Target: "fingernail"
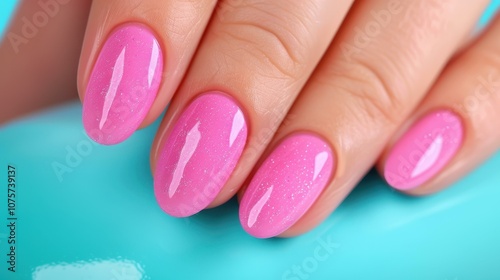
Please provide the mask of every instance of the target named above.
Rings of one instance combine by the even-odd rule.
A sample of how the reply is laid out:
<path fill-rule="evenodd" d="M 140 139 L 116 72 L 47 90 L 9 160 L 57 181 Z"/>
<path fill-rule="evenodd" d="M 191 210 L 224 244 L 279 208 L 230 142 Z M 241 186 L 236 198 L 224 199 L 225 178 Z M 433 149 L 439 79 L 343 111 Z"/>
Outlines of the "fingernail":
<path fill-rule="evenodd" d="M 161 74 L 163 70 L 163 58 L 161 48 L 156 38 L 148 28 L 141 24 L 125 24 L 113 31 L 103 46 L 92 70 L 85 94 L 83 105 L 83 123 L 88 135 L 96 142 L 107 145 L 116 144 L 125 140 L 139 127 L 147 114 L 157 94 L 161 80 Z"/>
<path fill-rule="evenodd" d="M 459 149 L 463 140 L 463 127 L 460 117 L 448 110 L 438 110 L 427 115 L 418 121 L 411 127 L 393 147 L 386 161 L 384 172 L 384 176 L 387 182 L 393 187 L 400 190 L 406 190 L 415 188 L 421 185 L 430 179 L 440 171 L 453 157 Z"/>
<path fill-rule="evenodd" d="M 266 238 L 279 235 L 290 227 L 305 214 L 320 194 L 329 181 L 334 165 L 334 161 L 331 150 L 328 145 L 320 138 L 308 133 L 301 133 L 292 135 L 279 144 L 258 169 L 250 183 L 241 201 L 239 214 L 242 226 L 251 235 L 261 238 Z"/>
<path fill-rule="evenodd" d="M 192 215 L 207 207 L 214 199 L 228 180 L 238 161 L 246 144 L 247 132 L 247 126 L 245 118 L 240 108 L 231 98 L 220 92 L 209 92 L 198 97 L 183 111 L 166 140 L 158 158 L 155 172 L 154 185 L 156 198 L 161 208 L 170 215 L 178 217 L 183 217 Z"/>

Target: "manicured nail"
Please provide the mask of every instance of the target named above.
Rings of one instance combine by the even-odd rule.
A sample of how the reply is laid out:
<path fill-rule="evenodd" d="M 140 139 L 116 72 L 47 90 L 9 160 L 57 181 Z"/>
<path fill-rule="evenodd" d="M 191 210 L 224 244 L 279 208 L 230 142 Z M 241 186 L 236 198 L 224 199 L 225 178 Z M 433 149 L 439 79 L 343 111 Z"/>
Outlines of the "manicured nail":
<path fill-rule="evenodd" d="M 256 172 L 247 189 L 241 201 L 239 214 L 242 226 L 251 235 L 261 238 L 266 238 L 279 235 L 290 227 L 305 214 L 320 194 L 329 181 L 330 176 L 334 167 L 334 161 L 330 147 L 321 139 L 311 134 L 303 133 L 292 135 L 284 140 L 267 158 Z"/>
<path fill-rule="evenodd" d="M 159 154 L 155 172 L 154 185 L 156 198 L 161 208 L 170 215 L 178 217 L 190 216 L 206 208 L 214 199 L 228 180 L 238 161 L 246 144 L 247 132 L 247 126 L 245 118 L 240 108 L 231 98 L 220 92 L 209 92 L 198 97 L 183 111 L 166 140 L 164 145 Z"/>
<path fill-rule="evenodd" d="M 422 118 L 408 130 L 399 141 L 395 144 L 386 161 L 384 172 L 384 176 L 387 182 L 396 189 L 405 190 L 416 188 L 430 179 L 440 171 L 453 157 L 459 149 L 463 140 L 463 129 L 461 120 L 457 115 L 450 111 L 446 110 L 439 110 L 431 113 Z"/>
<path fill-rule="evenodd" d="M 139 127 L 147 114 L 157 94 L 161 80 L 161 74 L 163 70 L 163 58 L 161 48 L 156 38 L 148 28 L 141 24 L 125 24 L 118 28 L 112 33 L 104 44 L 96 61 L 87 86 L 83 104 L 83 124 L 89 136 L 96 142 L 107 145 L 116 144 L 125 140 Z"/>

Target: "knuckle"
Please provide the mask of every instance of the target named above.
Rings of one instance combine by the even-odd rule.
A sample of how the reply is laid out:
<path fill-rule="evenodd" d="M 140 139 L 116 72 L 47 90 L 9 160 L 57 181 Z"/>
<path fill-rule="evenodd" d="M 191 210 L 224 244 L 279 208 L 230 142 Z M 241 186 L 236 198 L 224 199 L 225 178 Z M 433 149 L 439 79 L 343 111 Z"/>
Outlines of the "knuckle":
<path fill-rule="evenodd" d="M 218 36 L 224 38 L 226 43 L 230 45 L 233 50 L 243 51 L 262 63 L 266 64 L 286 76 L 296 79 L 299 74 L 306 63 L 307 45 L 309 41 L 305 38 L 308 33 L 305 21 L 307 16 L 294 14 L 296 9 L 281 7 L 272 1 L 242 1 L 230 11 L 226 6 L 224 15 L 219 17 L 220 22 L 214 32 Z"/>
<path fill-rule="evenodd" d="M 384 125 L 392 125 L 397 126 L 401 121 L 405 101 L 400 89 L 401 85 L 388 78 L 390 76 L 380 68 L 374 66 L 369 63 L 360 60 L 350 63 L 346 63 L 340 62 L 328 68 L 328 74 L 325 76 L 328 81 L 324 80 L 319 82 L 326 82 L 331 84 L 331 87 L 345 95 L 345 101 L 352 110 L 356 112 L 355 117 L 359 118 L 362 123 L 369 124 L 375 122 Z"/>

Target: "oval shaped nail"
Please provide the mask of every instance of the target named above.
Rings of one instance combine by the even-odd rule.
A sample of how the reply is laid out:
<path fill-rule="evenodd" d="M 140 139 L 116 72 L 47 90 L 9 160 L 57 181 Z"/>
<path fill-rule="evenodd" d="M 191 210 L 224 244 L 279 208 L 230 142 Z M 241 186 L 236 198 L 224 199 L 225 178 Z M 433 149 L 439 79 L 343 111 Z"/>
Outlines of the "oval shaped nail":
<path fill-rule="evenodd" d="M 232 99 L 220 92 L 209 92 L 201 95 L 188 105 L 178 119 L 160 151 L 156 167 L 154 179 L 155 196 L 161 208 L 170 215 L 178 217 L 183 217 L 192 215 L 207 207 L 214 199 L 225 184 L 235 167 L 245 146 L 247 137 L 247 124 L 242 111 Z"/>
<path fill-rule="evenodd" d="M 399 140 L 392 149 L 387 158 L 384 169 L 384 176 L 389 185 L 397 189 L 406 190 L 415 188 L 426 182 L 438 173 L 453 157 L 459 149 L 463 140 L 463 128 L 461 120 L 459 116 L 452 112 L 447 110 L 439 110 L 430 113 L 415 123 Z"/>
<path fill-rule="evenodd" d="M 328 183 L 334 167 L 334 161 L 333 154 L 328 144 L 320 138 L 314 135 L 305 133 L 291 135 L 278 145 L 262 164 L 256 172 L 244 194 L 240 204 L 240 221 L 244 229 L 253 236 L 261 238 L 266 238 L 279 235 L 290 227 L 303 216 L 312 205 Z"/>
<path fill-rule="evenodd" d="M 163 68 L 163 56 L 161 48 L 155 36 L 145 25 L 130 23 L 121 26 L 112 32 L 104 44 L 93 67 L 86 90 L 83 103 L 83 125 L 90 138 L 99 143 L 107 145 L 116 144 L 123 141 L 133 134 L 143 121 L 155 99 L 160 85 Z"/>

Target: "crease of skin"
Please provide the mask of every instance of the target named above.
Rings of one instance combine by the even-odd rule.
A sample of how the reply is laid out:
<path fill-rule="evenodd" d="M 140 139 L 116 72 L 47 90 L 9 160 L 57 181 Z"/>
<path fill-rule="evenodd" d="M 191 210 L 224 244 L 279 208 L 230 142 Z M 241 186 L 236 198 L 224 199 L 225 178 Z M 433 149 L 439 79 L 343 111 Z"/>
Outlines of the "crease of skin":
<path fill-rule="evenodd" d="M 294 61 L 286 49 L 286 48 L 281 38 L 268 28 L 263 25 L 252 24 L 245 22 L 231 22 L 229 29 L 223 32 L 230 37 L 227 39 L 228 44 L 232 44 L 233 40 L 244 42 L 244 45 L 256 46 L 236 49 L 232 50 L 234 53 L 240 50 L 255 57 L 257 61 L 262 62 L 262 58 L 269 63 L 263 67 L 271 67 L 279 71 L 283 75 L 291 80 L 294 80 L 298 71 L 300 71 L 301 67 L 294 67 L 301 65 Z M 252 40 L 248 39 L 248 37 L 254 37 L 246 35 L 248 32 L 261 34 L 259 36 L 264 36 L 269 38 L 273 41 L 279 42 L 279 47 L 274 44 L 267 44 L 275 46 L 279 50 L 275 53 L 285 54 L 280 56 L 270 55 L 269 50 L 264 50 L 264 47 Z M 246 29 L 246 33 L 242 31 Z M 264 73 L 267 71 L 263 71 L 260 73 Z M 239 32 L 233 32 L 237 30 Z"/>
<path fill-rule="evenodd" d="M 130 4 L 126 6 L 131 7 L 133 5 L 132 9 L 130 10 L 130 14 L 136 14 L 139 10 L 142 13 L 147 12 L 152 10 L 151 8 L 147 10 L 143 10 L 139 8 L 141 8 L 141 2 L 143 1 L 137 0 L 127 0 Z"/>
<path fill-rule="evenodd" d="M 265 69 L 269 69 L 267 64 L 260 63 L 260 59 L 256 59 L 251 67 L 261 69 L 263 71 L 256 71 L 256 72 L 260 79 L 257 79 L 250 77 L 241 76 L 233 73 L 239 73 L 236 68 L 235 71 L 228 71 L 232 76 L 228 77 L 228 79 L 237 80 L 240 85 L 244 86 L 246 92 L 248 92 L 248 100 L 247 108 L 253 108 L 256 114 L 265 115 L 271 112 L 273 112 L 263 108 L 277 108 L 283 104 L 288 104 L 289 100 L 292 96 L 283 94 L 288 89 L 294 86 L 298 82 L 291 78 L 283 78 L 280 73 L 272 74 L 274 71 L 265 71 Z M 231 65 L 238 64 L 242 56 L 238 54 L 238 50 L 231 49 L 226 51 L 225 47 L 221 52 L 216 54 L 215 60 L 220 67 L 216 68 L 219 69 L 223 67 L 227 68 Z M 246 54 L 254 55 L 245 50 L 241 50 Z M 228 59 L 238 63 L 228 63 Z M 255 86 L 253 85 L 259 81 L 260 86 Z M 265 88 L 261 87 L 266 84 Z"/>
<path fill-rule="evenodd" d="M 212 18 L 215 19 L 215 13 L 218 13 L 215 9 L 217 1 L 213 0 L 199 1 L 201 0 L 185 0 L 181 1 L 173 1 L 174 2 L 165 1 L 165 9 L 176 11 L 169 14 L 171 17 L 165 20 L 169 38 L 173 41 L 180 41 L 184 43 L 193 37 L 197 30 L 201 29 L 205 29 L 203 18 L 198 16 L 209 6 L 211 11 L 212 9 L 214 14 Z M 158 18 L 161 18 L 162 14 L 157 11 L 158 15 Z M 178 27 L 184 27 L 181 31 Z M 177 4 L 181 2 L 182 5 Z"/>
<path fill-rule="evenodd" d="M 250 45 L 256 46 L 256 48 L 246 48 L 247 52 L 254 51 L 258 51 L 279 70 L 291 78 L 296 79 L 295 73 L 303 71 L 302 67 L 309 64 L 305 61 L 309 58 L 308 52 L 303 50 L 312 48 L 311 44 L 317 40 L 303 40 L 299 39 L 310 33 L 309 30 L 316 27 L 318 24 L 311 15 L 321 13 L 318 5 L 308 1 L 307 4 L 300 4 L 301 9 L 294 10 L 293 3 L 285 5 L 279 5 L 280 2 L 256 1 L 250 1 L 233 8 L 234 12 L 225 16 L 222 21 L 224 28 L 216 28 L 215 33 L 227 34 Z M 249 34 L 253 37 L 262 38 L 259 42 L 247 39 Z M 272 11 L 279 10 L 279 13 Z M 296 13 L 300 11 L 300 15 Z"/>
<path fill-rule="evenodd" d="M 405 108 L 404 104 L 408 101 L 406 96 L 400 92 L 408 92 L 409 82 L 399 82 L 407 80 L 402 77 L 396 82 L 388 82 L 392 79 L 387 78 L 388 74 L 383 73 L 394 73 L 390 70 L 384 71 L 378 70 L 379 68 L 368 63 L 362 60 L 360 60 L 353 64 L 358 66 L 354 71 L 344 71 L 347 79 L 355 79 L 356 73 L 363 73 L 365 78 L 361 80 L 361 90 L 352 89 L 348 93 L 357 98 L 363 106 L 363 111 L 367 113 L 369 118 L 379 120 L 383 117 L 381 122 L 385 125 L 395 127 L 399 124 L 402 115 L 405 116 L 409 114 L 409 109 L 402 113 L 402 108 Z M 400 87 L 401 84 L 407 84 L 403 87 Z"/>
<path fill-rule="evenodd" d="M 255 10 L 268 16 L 274 20 L 271 22 L 279 22 L 276 28 L 282 29 L 288 34 L 287 38 L 292 38 L 295 42 L 295 44 L 291 44 L 286 41 L 284 37 L 270 27 L 266 26 L 270 24 L 263 24 L 259 28 L 265 29 L 271 34 L 273 34 L 285 51 L 287 55 L 295 65 L 292 66 L 296 67 L 302 65 L 304 61 L 306 52 L 304 50 L 310 49 L 308 42 L 311 41 L 299 40 L 295 33 L 308 32 L 307 24 L 303 20 L 308 16 L 299 16 L 292 12 L 291 11 L 296 9 L 281 9 L 280 12 L 286 12 L 287 16 L 292 16 L 296 20 L 286 20 L 280 17 L 276 18 L 275 14 L 269 12 L 269 8 L 274 8 L 265 1 L 259 4 L 264 4 L 264 8 L 259 5 L 251 5 L 250 7 Z M 298 22 L 302 30 L 298 32 L 292 32 L 291 29 L 298 29 L 297 26 L 292 26 L 292 22 L 294 23 Z M 292 45 L 296 47 L 291 48 Z M 295 46 L 301 47 L 299 49 Z"/>
<path fill-rule="evenodd" d="M 409 87 L 409 83 L 405 77 L 401 77 L 394 79 L 387 79 L 388 76 L 394 77 L 394 75 L 398 76 L 399 74 L 385 65 L 392 64 L 392 59 L 385 60 L 384 65 L 373 66 L 362 58 L 356 58 L 354 63 L 348 63 L 343 60 L 337 60 L 336 64 L 323 69 L 329 74 L 314 77 L 314 82 L 326 85 L 336 94 L 342 94 L 354 97 L 353 101 L 356 106 L 353 109 L 354 116 L 359 117 L 365 124 L 370 124 L 375 120 L 380 124 L 394 126 L 398 124 L 402 114 L 409 114 L 409 112 L 402 112 L 405 103 L 409 96 L 400 94 L 402 92 L 408 92 Z M 365 110 L 359 110 L 358 106 L 362 106 Z M 344 91 L 343 93 L 336 92 L 340 89 Z M 381 66 L 384 70 L 378 70 Z M 372 125 L 365 125 L 366 128 Z M 362 112 L 361 116 L 358 111 Z"/>

